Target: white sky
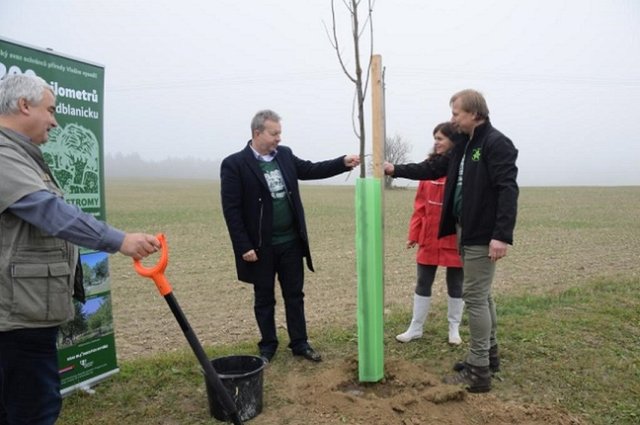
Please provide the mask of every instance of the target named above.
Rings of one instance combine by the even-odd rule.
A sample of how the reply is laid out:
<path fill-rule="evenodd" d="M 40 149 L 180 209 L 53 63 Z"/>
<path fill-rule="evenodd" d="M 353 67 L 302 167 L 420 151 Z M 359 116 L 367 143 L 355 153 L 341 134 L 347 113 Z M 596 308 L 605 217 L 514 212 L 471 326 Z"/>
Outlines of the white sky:
<path fill-rule="evenodd" d="M 283 140 L 299 157 L 316 161 L 359 151 L 351 123 L 353 87 L 341 70 L 322 23 L 331 26 L 330 0 L 263 0 L 251 2 L 232 0 L 0 0 L 0 36 L 102 64 L 106 66 L 105 123 L 105 152 L 137 153 L 152 161 L 170 157 L 194 157 L 216 160 L 242 148 L 250 136 L 249 122 L 257 109 L 272 108 L 283 117 Z M 520 185 L 640 185 L 640 0 L 377 0 L 374 6 L 374 53 L 381 54 L 386 78 L 387 136 L 399 135 L 413 146 L 411 161 L 420 161 L 431 148 L 433 126 L 450 118 L 449 99 L 454 92 L 471 87 L 485 93 L 494 125 L 512 139 L 519 150 Z M 353 70 L 348 14 L 341 0 L 335 2 L 348 69 Z M 369 91 L 365 109 L 368 119 L 371 111 Z M 361 48 L 368 55 L 368 41 Z M 369 145 L 371 128 L 366 129 Z"/>

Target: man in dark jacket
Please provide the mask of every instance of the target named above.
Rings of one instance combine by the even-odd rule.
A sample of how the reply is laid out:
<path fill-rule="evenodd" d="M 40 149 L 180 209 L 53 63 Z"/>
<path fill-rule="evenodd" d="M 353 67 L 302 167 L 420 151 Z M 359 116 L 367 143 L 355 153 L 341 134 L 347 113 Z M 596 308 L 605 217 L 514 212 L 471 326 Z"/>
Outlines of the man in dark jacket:
<path fill-rule="evenodd" d="M 280 117 L 274 111 L 264 110 L 257 113 L 251 123 L 252 138 L 244 149 L 225 158 L 221 165 L 221 198 L 223 211 L 234 251 L 238 279 L 254 285 L 254 312 L 261 335 L 258 345 L 261 357 L 268 362 L 275 356 L 278 345 L 275 322 L 275 276 L 278 276 L 285 305 L 287 328 L 290 340 L 289 347 L 294 354 L 316 362 L 321 361 L 321 355 L 309 346 L 304 311 L 304 275 L 303 256 L 309 270 L 313 271 L 303 207 L 297 181 L 327 178 L 350 170 L 359 164 L 359 157 L 355 154 L 315 163 L 297 158 L 288 147 L 280 145 L 281 135 Z"/>
<path fill-rule="evenodd" d="M 445 383 L 463 383 L 470 392 L 485 392 L 490 390 L 492 373 L 498 372 L 500 367 L 496 334 L 496 312 L 491 293 L 496 261 L 506 256 L 508 245 L 512 244 L 516 218 L 518 193 L 516 160 L 518 151 L 509 139 L 491 125 L 489 118 L 489 111 L 483 95 L 474 90 L 464 90 L 451 97 L 452 117 L 451 121 L 463 137 L 457 143 L 450 156 L 440 161 L 427 161 L 417 164 L 393 165 L 385 162 L 385 173 L 394 177 L 402 177 L 417 180 L 428 180 L 447 175 L 439 237 L 457 233 L 463 262 L 464 279 L 463 296 L 469 316 L 470 338 L 470 350 L 464 362 L 455 363 L 456 374 L 445 378 Z"/>

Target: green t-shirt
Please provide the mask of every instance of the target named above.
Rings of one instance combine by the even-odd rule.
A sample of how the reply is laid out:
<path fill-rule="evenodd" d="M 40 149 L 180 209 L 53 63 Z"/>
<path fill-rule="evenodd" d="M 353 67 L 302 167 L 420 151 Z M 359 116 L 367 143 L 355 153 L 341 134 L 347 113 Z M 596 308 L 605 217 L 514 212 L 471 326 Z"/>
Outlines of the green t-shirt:
<path fill-rule="evenodd" d="M 272 197 L 273 213 L 273 222 L 272 245 L 282 244 L 293 240 L 297 237 L 295 232 L 293 211 L 290 204 L 284 179 L 276 161 L 269 162 L 261 161 L 259 163 L 260 167 L 263 171 Z"/>

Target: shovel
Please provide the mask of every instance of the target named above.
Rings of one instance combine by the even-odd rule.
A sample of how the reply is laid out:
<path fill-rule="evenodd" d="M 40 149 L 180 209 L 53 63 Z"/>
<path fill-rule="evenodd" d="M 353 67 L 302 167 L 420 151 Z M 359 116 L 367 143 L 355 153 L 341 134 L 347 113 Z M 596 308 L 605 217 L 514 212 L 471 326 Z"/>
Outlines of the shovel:
<path fill-rule="evenodd" d="M 168 263 L 168 248 L 164 234 L 158 234 L 157 237 L 161 245 L 161 254 L 160 259 L 156 265 L 150 268 L 145 268 L 139 260 L 134 260 L 134 268 L 139 275 L 150 278 L 154 281 L 159 292 L 164 297 L 181 328 L 192 349 L 201 365 L 204 371 L 205 377 L 210 386 L 214 389 L 220 403 L 226 412 L 228 416 L 235 425 L 242 425 L 242 423 L 236 405 L 224 386 L 217 373 L 213 367 L 172 292 L 172 288 L 165 276 L 164 273 Z"/>

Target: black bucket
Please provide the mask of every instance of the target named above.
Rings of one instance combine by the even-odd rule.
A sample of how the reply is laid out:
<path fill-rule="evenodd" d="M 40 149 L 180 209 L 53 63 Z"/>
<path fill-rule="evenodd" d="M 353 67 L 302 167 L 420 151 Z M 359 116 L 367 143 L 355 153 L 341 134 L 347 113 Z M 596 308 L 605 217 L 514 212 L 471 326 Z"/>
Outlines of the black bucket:
<path fill-rule="evenodd" d="M 222 357 L 211 360 L 211 364 L 219 376 L 221 381 L 235 403 L 240 419 L 244 421 L 252 419 L 262 411 L 263 379 L 263 371 L 265 364 L 262 358 L 245 354 L 244 356 L 234 356 Z M 221 421 L 231 421 L 220 402 L 214 390 L 205 379 L 211 417 Z"/>

